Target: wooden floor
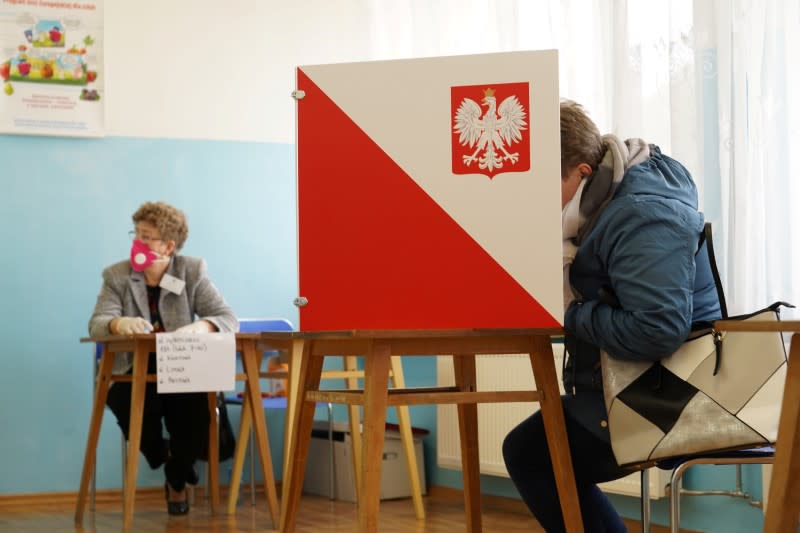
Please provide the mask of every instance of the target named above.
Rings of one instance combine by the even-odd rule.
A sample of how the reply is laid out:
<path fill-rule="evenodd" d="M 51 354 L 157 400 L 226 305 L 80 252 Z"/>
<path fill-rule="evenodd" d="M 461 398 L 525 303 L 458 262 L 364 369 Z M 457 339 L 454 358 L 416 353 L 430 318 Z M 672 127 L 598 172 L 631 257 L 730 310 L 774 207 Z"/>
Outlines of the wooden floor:
<path fill-rule="evenodd" d="M 265 500 L 260 496 L 255 507 L 251 506 L 249 497 L 244 498 L 235 515 L 210 514 L 207 504 L 201 499 L 193 506 L 188 516 L 176 517 L 167 515 L 163 498 L 158 491 L 151 490 L 138 493 L 132 531 L 145 533 L 180 532 L 223 533 L 234 532 L 264 532 L 273 531 Z M 118 500 L 107 495 L 99 501 L 95 512 L 87 512 L 82 528 L 73 524 L 74 498 L 61 495 L 49 501 L 41 496 L 9 504 L 0 505 L 0 531 L 20 533 L 37 532 L 84 532 L 88 533 L 122 531 L 121 506 Z M 410 499 L 381 502 L 379 531 L 383 533 L 456 533 L 465 531 L 463 507 L 454 493 L 440 492 L 425 498 L 427 517 L 422 521 L 416 520 Z M 324 497 L 304 496 L 301 502 L 297 522 L 296 533 L 353 533 L 357 527 L 356 506 L 350 502 L 332 501 Z M 488 533 L 542 533 L 543 529 L 526 510 L 515 502 L 508 505 L 483 505 L 483 532 Z M 638 522 L 628 522 L 629 532 L 641 531 Z M 654 525 L 653 533 L 667 531 Z"/>

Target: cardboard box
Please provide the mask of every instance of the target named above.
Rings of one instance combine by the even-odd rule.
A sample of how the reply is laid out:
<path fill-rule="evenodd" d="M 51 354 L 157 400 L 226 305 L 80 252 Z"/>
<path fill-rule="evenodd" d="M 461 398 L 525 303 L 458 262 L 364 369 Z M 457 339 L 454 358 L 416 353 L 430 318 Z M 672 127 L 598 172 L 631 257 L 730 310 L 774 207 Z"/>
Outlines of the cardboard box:
<path fill-rule="evenodd" d="M 333 454 L 328 439 L 328 422 L 315 422 L 310 445 L 303 487 L 304 493 L 331 497 L 331 455 L 333 460 L 333 497 L 339 500 L 355 502 L 355 490 L 352 453 L 352 444 L 348 423 L 335 423 L 333 435 Z M 380 500 L 412 497 L 401 439 L 399 433 L 388 430 L 385 435 L 381 477 Z M 421 438 L 414 437 L 414 442 L 419 476 L 422 493 L 426 495 L 426 486 L 424 466 L 424 453 Z"/>

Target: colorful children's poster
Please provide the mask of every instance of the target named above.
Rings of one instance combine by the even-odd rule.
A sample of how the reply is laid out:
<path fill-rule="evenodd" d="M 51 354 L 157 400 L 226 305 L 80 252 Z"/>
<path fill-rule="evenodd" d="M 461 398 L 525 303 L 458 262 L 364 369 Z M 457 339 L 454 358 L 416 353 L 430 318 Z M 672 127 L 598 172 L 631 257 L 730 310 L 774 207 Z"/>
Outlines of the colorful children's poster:
<path fill-rule="evenodd" d="M 69 2 L 54 0 L 0 0 L 0 82 L 2 86 L 0 97 L 0 133 L 77 136 L 102 136 L 104 129 L 103 21 L 103 0 Z"/>

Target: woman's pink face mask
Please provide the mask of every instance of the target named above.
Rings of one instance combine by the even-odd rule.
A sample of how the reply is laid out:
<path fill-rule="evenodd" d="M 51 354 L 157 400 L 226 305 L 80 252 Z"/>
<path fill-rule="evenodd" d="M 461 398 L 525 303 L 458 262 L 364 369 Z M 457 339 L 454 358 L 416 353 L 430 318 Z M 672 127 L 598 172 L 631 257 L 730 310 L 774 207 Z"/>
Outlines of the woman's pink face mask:
<path fill-rule="evenodd" d="M 160 254 L 151 250 L 147 244 L 135 238 L 132 245 L 130 255 L 130 262 L 133 269 L 137 272 L 141 272 L 151 265 L 155 262 L 162 259 Z"/>

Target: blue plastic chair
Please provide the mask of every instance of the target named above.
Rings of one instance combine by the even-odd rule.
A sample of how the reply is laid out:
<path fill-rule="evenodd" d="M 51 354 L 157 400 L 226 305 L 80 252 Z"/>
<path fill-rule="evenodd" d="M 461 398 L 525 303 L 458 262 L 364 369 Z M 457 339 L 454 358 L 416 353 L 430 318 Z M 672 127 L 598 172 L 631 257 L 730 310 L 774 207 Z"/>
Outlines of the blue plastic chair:
<path fill-rule="evenodd" d="M 252 333 L 284 331 L 293 331 L 294 327 L 290 321 L 284 318 L 248 318 L 239 320 L 240 333 Z M 254 434 L 251 427 L 249 434 L 249 445 L 248 450 L 250 467 L 249 482 L 250 486 L 251 504 L 255 506 L 255 451 Z M 333 452 L 333 409 L 332 404 L 326 403 L 328 418 L 328 434 L 331 454 L 330 491 L 330 498 L 334 499 L 335 494 Z M 287 397 L 268 397 L 262 398 L 263 409 L 287 409 Z M 236 394 L 225 395 L 225 404 L 230 405 L 242 406 L 243 398 Z M 262 362 L 278 353 L 275 351 L 265 351 Z"/>

